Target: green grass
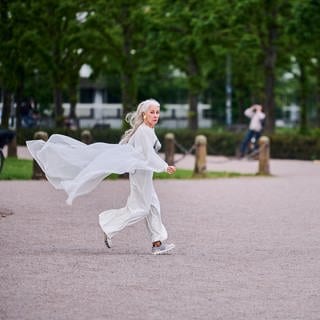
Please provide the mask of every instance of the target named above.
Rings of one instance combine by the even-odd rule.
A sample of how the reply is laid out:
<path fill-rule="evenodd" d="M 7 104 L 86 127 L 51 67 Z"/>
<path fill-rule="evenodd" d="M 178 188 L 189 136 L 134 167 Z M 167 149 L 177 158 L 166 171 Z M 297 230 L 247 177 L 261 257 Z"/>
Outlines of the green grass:
<path fill-rule="evenodd" d="M 32 175 L 32 168 L 33 164 L 32 160 L 19 159 L 11 157 L 7 158 L 6 158 L 3 166 L 2 171 L 0 174 L 0 180 L 27 180 L 31 179 Z"/>
<path fill-rule="evenodd" d="M 227 172 L 223 171 L 219 172 L 208 171 L 205 176 L 201 176 L 195 175 L 194 177 L 193 170 L 183 169 L 177 169 L 176 173 L 172 175 L 168 175 L 167 173 L 154 173 L 154 178 L 157 179 L 193 179 L 210 178 L 208 179 L 217 178 L 228 178 L 232 177 L 249 176 L 255 176 L 252 174 L 242 174 L 234 172 Z"/>
<path fill-rule="evenodd" d="M 4 163 L 3 169 L 0 175 L 0 180 L 30 180 L 32 176 L 32 170 L 33 164 L 32 160 L 28 160 L 12 158 L 7 158 Z M 223 171 L 219 172 L 213 172 L 211 171 L 207 172 L 205 176 L 193 176 L 193 170 L 181 169 L 177 169 L 176 173 L 172 175 L 168 175 L 167 173 L 154 173 L 154 179 L 194 179 L 205 178 L 209 179 L 216 178 L 225 178 L 247 176 L 256 176 L 253 174 L 242 174 L 235 172 L 227 172 Z M 119 175 L 113 174 L 108 177 L 108 179 L 114 180 L 119 178 Z"/>

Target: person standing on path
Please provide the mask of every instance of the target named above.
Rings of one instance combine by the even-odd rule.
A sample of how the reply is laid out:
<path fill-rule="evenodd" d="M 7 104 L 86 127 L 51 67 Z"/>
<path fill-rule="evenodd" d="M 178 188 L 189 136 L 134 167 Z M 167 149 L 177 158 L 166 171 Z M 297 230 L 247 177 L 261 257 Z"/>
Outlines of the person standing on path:
<path fill-rule="evenodd" d="M 263 127 L 263 123 L 262 123 L 265 118 L 265 113 L 263 113 L 262 109 L 263 109 L 261 105 L 256 104 L 246 109 L 244 113 L 250 120 L 249 128 L 242 142 L 240 150 L 240 157 L 244 157 L 246 153 L 248 145 L 252 138 L 253 140 L 254 138 L 254 149 L 257 150 L 258 146 L 258 141 L 260 137 Z"/>
<path fill-rule="evenodd" d="M 152 254 L 159 254 L 167 252 L 174 248 L 174 244 L 165 244 L 164 242 L 168 237 L 167 232 L 161 220 L 160 205 L 156 192 L 155 192 L 152 179 L 153 175 L 153 171 L 141 169 L 143 170 L 136 170 L 129 174 L 130 186 L 130 194 L 125 207 L 118 209 L 108 210 L 100 213 L 99 218 L 100 225 L 105 234 L 105 243 L 107 247 L 111 248 L 111 238 L 124 228 L 144 218 L 152 241 Z M 131 144 L 137 151 L 143 155 L 152 166 L 160 171 L 165 171 L 172 175 L 176 170 L 175 166 L 170 166 L 164 161 L 159 156 L 156 152 L 161 148 L 161 144 L 155 134 L 154 127 L 158 122 L 160 114 L 160 105 L 156 100 L 150 99 L 140 103 L 136 111 L 127 115 L 126 119 L 130 124 L 132 128 L 125 132 L 120 144 Z"/>
<path fill-rule="evenodd" d="M 129 171 L 130 189 L 130 194 L 125 208 L 103 211 L 99 216 L 99 223 L 105 235 L 105 244 L 109 249 L 111 245 L 111 238 L 124 228 L 145 218 L 152 243 L 152 254 L 162 254 L 174 249 L 174 245 L 165 243 L 168 236 L 161 219 L 160 204 L 152 182 L 154 172 L 166 172 L 172 175 L 176 170 L 175 166 L 169 166 L 157 153 L 161 145 L 154 131 L 160 115 L 160 105 L 155 99 L 148 99 L 139 104 L 136 111 L 128 114 L 125 119 L 131 124 L 131 129 L 127 130 L 119 144 L 96 143 L 88 145 L 67 136 L 55 134 L 50 137 L 47 142 L 40 140 L 27 141 L 28 150 L 44 172 L 48 180 L 55 188 L 64 190 L 68 196 L 67 203 L 71 205 L 74 199 L 79 196 L 90 192 L 107 176 L 112 173 L 122 174 Z"/>

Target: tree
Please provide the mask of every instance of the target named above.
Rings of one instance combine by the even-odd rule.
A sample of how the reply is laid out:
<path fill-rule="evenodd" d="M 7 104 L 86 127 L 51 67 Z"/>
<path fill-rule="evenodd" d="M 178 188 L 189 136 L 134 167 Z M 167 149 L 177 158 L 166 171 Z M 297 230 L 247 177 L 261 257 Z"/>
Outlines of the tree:
<path fill-rule="evenodd" d="M 93 13 L 88 20 L 91 28 L 95 29 L 100 48 L 98 53 L 99 59 L 99 68 L 104 68 L 104 71 L 118 72 L 121 76 L 121 84 L 123 111 L 125 114 L 133 110 L 137 102 L 137 97 L 138 79 L 145 62 L 145 55 L 149 53 L 144 49 L 146 42 L 145 36 L 147 8 L 146 1 L 136 0 L 111 0 L 107 2 L 103 0 L 95 0 L 92 4 Z"/>
<path fill-rule="evenodd" d="M 2 49 L 0 55 L 0 59 L 1 63 L 0 70 L 4 95 L 4 99 L 2 119 L 2 125 L 8 127 L 8 119 L 11 112 L 11 106 L 15 104 L 16 124 L 16 131 L 19 131 L 21 124 L 21 109 L 23 101 L 25 98 L 25 85 L 29 78 L 33 76 L 35 64 L 33 47 L 30 44 L 30 34 L 32 34 L 32 29 L 26 28 L 31 18 L 31 1 L 26 0 L 22 2 L 17 0 L 10 1 L 2 0 L 1 11 L 1 45 Z"/>
<path fill-rule="evenodd" d="M 8 128 L 9 122 L 9 118 L 11 111 L 13 85 L 10 86 L 10 75 L 10 71 L 9 62 L 11 61 L 9 51 L 10 42 L 12 39 L 12 24 L 10 21 L 9 15 L 8 0 L 1 0 L 0 13 L 0 42 L 1 46 L 0 55 L 0 73 L 2 85 L 3 103 L 1 119 L 1 125 L 6 128 Z"/>
<path fill-rule="evenodd" d="M 274 129 L 275 123 L 275 93 L 276 67 L 278 51 L 278 47 L 280 43 L 280 38 L 284 35 L 281 31 L 280 26 L 284 23 L 289 15 L 290 2 L 283 0 L 244 0 L 246 1 L 235 2 L 235 20 L 236 24 L 243 32 L 240 41 L 247 39 L 251 39 L 252 43 L 258 46 L 254 48 L 248 48 L 248 55 L 253 54 L 252 57 L 258 59 L 251 62 L 250 67 L 262 70 L 263 80 L 263 91 L 261 95 L 263 98 L 263 104 L 267 115 L 266 126 L 266 130 L 271 133 Z M 258 71 L 258 78 L 261 73 Z"/>
<path fill-rule="evenodd" d="M 0 56 L 0 74 L 2 82 L 3 96 L 3 105 L 1 121 L 1 125 L 4 127 L 8 127 L 9 121 L 9 117 L 11 113 L 11 107 L 15 99 L 17 103 L 16 108 L 16 118 L 17 116 L 16 126 L 18 131 L 20 124 L 20 114 L 19 112 L 22 101 L 23 92 L 25 77 L 25 69 L 29 60 L 25 50 L 24 49 L 26 31 L 24 27 L 26 19 L 26 16 L 18 17 L 22 11 L 26 10 L 28 3 L 21 3 L 18 1 L 13 1 L 1 0 L 0 15 L 1 15 L 0 34 L 1 47 Z"/>
<path fill-rule="evenodd" d="M 223 36 L 225 32 L 224 17 L 222 14 L 223 6 L 223 2 L 216 0 L 208 0 L 199 2 L 194 0 L 184 1 L 154 0 L 150 10 L 154 21 L 155 35 L 153 39 L 154 50 L 156 59 L 173 66 L 185 74 L 188 82 L 189 120 L 189 127 L 194 130 L 198 127 L 197 109 L 199 96 L 207 85 L 207 76 L 210 70 L 215 67 L 214 60 L 223 50 Z"/>
<path fill-rule="evenodd" d="M 292 12 L 292 16 L 293 18 L 288 29 L 294 49 L 291 53 L 295 56 L 300 72 L 295 75 L 299 77 L 300 89 L 301 119 L 300 130 L 303 132 L 307 131 L 308 127 L 308 100 L 311 90 L 311 77 L 315 75 L 316 82 L 316 86 L 315 90 L 316 94 L 316 118 L 318 126 L 320 126 L 320 54 L 319 50 L 320 42 L 320 28 L 319 24 L 320 14 L 320 0 L 311 0 L 309 1 L 295 1 Z"/>
<path fill-rule="evenodd" d="M 63 110 L 62 106 L 63 100 L 63 92 L 67 91 L 71 92 L 78 83 L 80 68 L 85 61 L 84 38 L 88 39 L 88 30 L 86 30 L 81 14 L 87 14 L 87 9 L 85 1 L 79 0 L 66 0 L 62 1 L 46 0 L 32 1 L 31 11 L 33 16 L 31 24 L 34 32 L 30 41 L 37 54 L 37 58 L 40 72 L 45 72 L 49 75 L 53 92 L 55 122 L 57 126 L 63 126 Z M 71 99 L 72 103 L 71 116 L 75 117 L 75 96 L 73 95 Z"/>

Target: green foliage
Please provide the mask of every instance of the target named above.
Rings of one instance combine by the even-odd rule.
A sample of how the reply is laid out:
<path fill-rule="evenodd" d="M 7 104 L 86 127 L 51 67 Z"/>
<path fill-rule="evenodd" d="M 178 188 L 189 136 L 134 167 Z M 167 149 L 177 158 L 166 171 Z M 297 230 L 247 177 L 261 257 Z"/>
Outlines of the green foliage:
<path fill-rule="evenodd" d="M 176 153 L 183 153 L 184 150 L 181 150 L 179 146 L 180 145 L 186 150 L 190 150 L 194 144 L 196 135 L 205 135 L 207 139 L 207 150 L 208 154 L 215 155 L 235 156 L 237 148 L 241 140 L 241 136 L 238 134 L 223 131 L 223 132 L 207 129 L 199 129 L 195 132 L 187 129 L 179 129 L 175 130 L 170 130 L 170 132 L 174 133 L 178 145 L 176 148 Z M 164 145 L 164 137 L 168 130 L 158 130 L 158 136 L 162 144 Z"/>
<path fill-rule="evenodd" d="M 320 87 L 320 55 L 319 51 L 320 39 L 320 28 L 319 24 L 320 14 L 320 1 L 294 1 L 292 8 L 292 17 L 286 28 L 288 38 L 288 42 L 291 46 L 291 55 L 294 56 L 295 70 L 291 73 L 297 78 L 298 88 L 296 91 L 298 99 L 298 103 L 301 107 L 300 128 L 301 133 L 305 132 L 309 129 L 310 111 L 310 102 L 316 106 L 315 111 L 317 124 L 319 127 L 320 121 L 320 101 L 319 97 Z M 315 96 L 313 92 L 317 92 Z M 316 98 L 311 99 L 312 96 Z"/>
<path fill-rule="evenodd" d="M 271 144 L 271 156 L 275 158 L 282 159 L 290 159 L 311 160 L 320 159 L 320 135 L 318 134 L 309 136 L 305 136 L 297 134 L 283 134 L 277 135 L 273 134 L 270 138 Z"/>
<path fill-rule="evenodd" d="M 91 132 L 94 142 L 117 143 L 119 142 L 122 135 L 124 131 L 117 129 L 92 129 Z M 81 140 L 81 134 L 83 130 L 79 129 L 80 130 L 72 130 L 64 128 L 47 128 L 45 129 L 40 129 L 40 130 L 48 133 L 48 136 L 51 136 L 53 134 L 61 134 L 69 136 L 76 139 Z M 39 131 L 39 129 L 35 129 L 23 128 L 17 133 L 17 143 L 20 145 L 25 145 L 25 141 L 32 140 L 35 132 Z"/>
<path fill-rule="evenodd" d="M 137 102 L 138 84 L 138 78 L 145 68 L 150 68 L 150 64 L 145 62 L 150 60 L 151 51 L 149 51 L 145 35 L 148 27 L 147 18 L 147 5 L 145 1 L 127 0 L 112 1 L 96 0 L 91 3 L 92 14 L 88 18 L 88 23 L 91 28 L 94 29 L 98 47 L 96 59 L 92 61 L 92 65 L 97 72 L 117 72 L 121 77 L 121 98 L 125 114 L 133 110 Z"/>
<path fill-rule="evenodd" d="M 155 50 L 154 59 L 167 64 L 168 58 L 173 68 L 183 73 L 186 78 L 188 87 L 189 109 L 189 128 L 197 129 L 197 102 L 201 93 L 208 85 L 208 75 L 216 66 L 216 59 L 225 53 L 224 46 L 225 42 L 224 25 L 225 16 L 222 14 L 223 2 L 218 0 L 206 0 L 201 2 L 192 0 L 188 1 L 182 1 L 156 0 L 150 2 L 150 10 L 151 24 L 153 27 L 153 32 L 149 34 Z"/>
<path fill-rule="evenodd" d="M 59 105 L 62 93 L 73 105 L 77 100 L 76 91 L 80 66 L 88 63 L 93 69 L 92 80 L 102 79 L 102 85 L 107 85 L 109 97 L 123 101 L 125 113 L 135 107 L 137 101 L 151 97 L 168 102 L 186 103 L 190 97 L 192 108 L 189 113 L 195 121 L 197 99 L 211 104 L 216 121 L 225 122 L 225 108 L 226 58 L 230 56 L 233 94 L 233 123 L 243 122 L 242 109 L 254 102 L 263 102 L 268 94 L 265 79 L 275 77 L 269 92 L 275 88 L 277 112 L 285 104 L 297 103 L 303 107 L 303 122 L 318 115 L 320 122 L 320 79 L 319 28 L 320 8 L 319 1 L 253 0 L 232 1 L 216 0 L 195 1 L 143 0 L 94 0 L 90 1 L 76 0 L 25 0 L 2 0 L 0 10 L 0 85 L 3 90 L 9 91 L 16 100 L 32 96 L 40 105 L 40 109 L 50 109 L 55 101 L 56 120 L 61 120 L 62 109 Z M 305 75 L 300 83 L 284 80 L 283 74 L 289 72 L 300 78 L 302 67 Z M 269 122 L 275 122 L 271 111 L 267 110 Z M 5 114 L 11 113 L 6 105 Z M 304 129 L 308 129 L 308 123 L 304 123 Z M 272 30 L 274 38 L 270 39 Z"/>

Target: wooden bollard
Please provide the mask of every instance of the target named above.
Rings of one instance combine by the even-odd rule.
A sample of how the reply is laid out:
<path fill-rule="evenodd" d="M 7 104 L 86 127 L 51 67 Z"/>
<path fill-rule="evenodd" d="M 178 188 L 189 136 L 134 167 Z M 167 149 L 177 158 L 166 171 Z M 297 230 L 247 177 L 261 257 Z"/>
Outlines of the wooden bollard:
<path fill-rule="evenodd" d="M 81 134 L 81 141 L 86 144 L 91 144 L 92 142 L 92 136 L 90 131 L 88 130 L 84 130 Z"/>
<path fill-rule="evenodd" d="M 206 174 L 206 166 L 207 146 L 207 138 L 203 135 L 197 135 L 195 139 L 196 150 L 195 157 L 195 162 L 194 175 L 197 176 L 205 176 Z"/>
<path fill-rule="evenodd" d="M 45 179 L 46 179 L 46 177 L 44 173 L 38 164 L 34 159 L 33 161 L 33 172 L 32 179 L 36 180 Z M 48 140 L 48 136 L 47 132 L 41 131 L 37 131 L 39 132 L 35 132 L 34 137 L 35 140 L 42 140 L 46 141 Z"/>
<path fill-rule="evenodd" d="M 17 158 L 17 140 L 16 135 L 15 135 L 12 140 L 8 143 L 7 152 L 7 156 L 9 157 L 13 157 Z"/>
<path fill-rule="evenodd" d="M 165 160 L 170 166 L 174 165 L 175 144 L 175 137 L 173 133 L 167 133 L 165 136 L 164 145 L 165 143 Z"/>
<path fill-rule="evenodd" d="M 257 174 L 260 175 L 270 175 L 269 158 L 270 160 L 270 140 L 268 137 L 264 136 L 261 136 L 259 140 L 259 170 Z"/>

